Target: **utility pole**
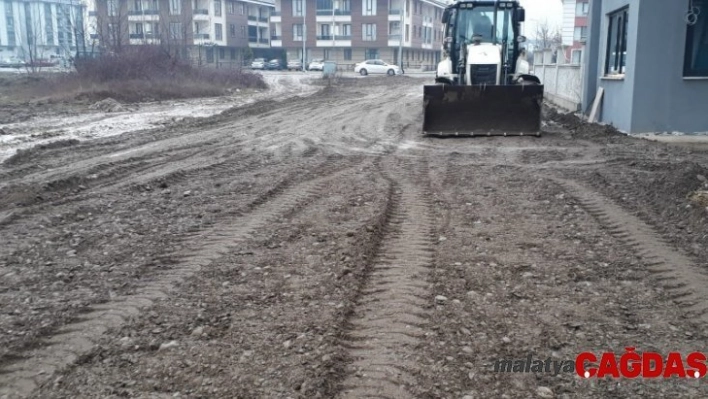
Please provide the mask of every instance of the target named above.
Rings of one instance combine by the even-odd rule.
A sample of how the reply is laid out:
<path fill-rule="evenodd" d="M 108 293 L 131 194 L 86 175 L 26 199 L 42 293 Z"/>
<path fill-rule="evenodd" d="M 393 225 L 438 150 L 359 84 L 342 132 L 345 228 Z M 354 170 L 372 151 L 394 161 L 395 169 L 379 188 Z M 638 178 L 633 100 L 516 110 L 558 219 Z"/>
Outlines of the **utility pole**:
<path fill-rule="evenodd" d="M 405 27 L 406 5 L 407 0 L 401 0 L 403 5 L 401 12 L 401 16 L 399 24 L 399 28 L 400 36 L 398 53 L 399 67 L 403 73 L 403 59 L 402 61 L 403 44 Z"/>
<path fill-rule="evenodd" d="M 306 59 L 306 0 L 299 0 L 302 1 L 303 26 L 302 36 L 303 44 L 303 49 L 302 58 L 303 62 L 302 63 L 303 71 L 307 70 Z"/>

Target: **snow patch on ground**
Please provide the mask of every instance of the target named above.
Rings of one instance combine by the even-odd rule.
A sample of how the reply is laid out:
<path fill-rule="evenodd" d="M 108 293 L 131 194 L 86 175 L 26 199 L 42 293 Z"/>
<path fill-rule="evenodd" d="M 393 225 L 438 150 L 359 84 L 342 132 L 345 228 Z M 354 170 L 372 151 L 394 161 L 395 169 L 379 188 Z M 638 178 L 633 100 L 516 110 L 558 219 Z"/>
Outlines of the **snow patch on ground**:
<path fill-rule="evenodd" d="M 134 105 L 125 105 L 126 111 L 118 112 L 91 111 L 87 110 L 85 114 L 73 116 L 51 117 L 40 117 L 17 123 L 0 125 L 0 131 L 4 131 L 5 135 L 0 135 L 0 162 L 15 154 L 17 150 L 30 148 L 37 145 L 50 143 L 55 141 L 72 139 L 87 140 L 118 135 L 131 132 L 159 127 L 163 124 L 184 118 L 202 118 L 215 115 L 233 107 L 238 107 L 271 98 L 281 100 L 294 95 L 310 95 L 316 91 L 317 87 L 308 84 L 312 77 L 305 74 L 264 74 L 264 79 L 270 88 L 260 91 L 240 91 L 231 96 L 145 103 Z"/>

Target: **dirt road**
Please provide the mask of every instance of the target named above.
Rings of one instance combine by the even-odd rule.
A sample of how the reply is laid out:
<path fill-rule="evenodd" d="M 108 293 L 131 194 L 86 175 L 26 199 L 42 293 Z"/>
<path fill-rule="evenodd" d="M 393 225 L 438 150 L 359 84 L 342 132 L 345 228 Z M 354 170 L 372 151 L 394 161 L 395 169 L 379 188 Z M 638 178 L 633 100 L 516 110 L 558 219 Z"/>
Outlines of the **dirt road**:
<path fill-rule="evenodd" d="M 420 137 L 422 79 L 344 79 L 335 86 L 281 93 L 213 116 L 82 142 L 66 141 L 8 159 L 0 169 L 0 398 L 132 397 L 151 398 L 542 398 L 708 397 L 705 379 L 583 379 L 571 372 L 494 372 L 496 361 L 523 359 L 573 361 L 580 352 L 624 352 L 626 347 L 659 353 L 705 351 L 708 310 L 708 246 L 707 209 L 687 201 L 688 193 L 706 187 L 706 153 L 621 136 L 601 127 L 580 125 L 570 117 L 551 115 L 542 138 L 433 139 Z"/>

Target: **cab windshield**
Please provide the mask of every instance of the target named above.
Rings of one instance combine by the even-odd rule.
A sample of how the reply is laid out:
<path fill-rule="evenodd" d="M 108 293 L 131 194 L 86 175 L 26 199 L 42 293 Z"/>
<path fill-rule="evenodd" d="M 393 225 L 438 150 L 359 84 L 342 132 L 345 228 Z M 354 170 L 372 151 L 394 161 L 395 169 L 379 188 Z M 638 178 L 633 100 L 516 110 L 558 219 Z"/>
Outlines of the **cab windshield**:
<path fill-rule="evenodd" d="M 457 12 L 455 24 L 458 30 L 458 35 L 457 40 L 462 40 L 469 43 L 472 42 L 474 35 L 480 35 L 483 42 L 499 44 L 504 40 L 505 35 L 508 40 L 512 40 L 514 36 L 513 31 L 512 12 L 513 8 L 498 8 L 495 15 L 495 6 L 478 6 L 473 8 L 459 8 Z M 506 24 L 506 36 L 504 31 Z"/>

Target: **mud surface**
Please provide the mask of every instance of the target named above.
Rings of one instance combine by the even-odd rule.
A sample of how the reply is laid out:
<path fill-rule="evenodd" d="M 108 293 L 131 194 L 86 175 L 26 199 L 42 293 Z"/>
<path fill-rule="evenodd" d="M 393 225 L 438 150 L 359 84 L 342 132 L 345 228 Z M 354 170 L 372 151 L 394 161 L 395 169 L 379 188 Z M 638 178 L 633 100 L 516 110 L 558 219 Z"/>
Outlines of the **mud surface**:
<path fill-rule="evenodd" d="M 691 192 L 707 189 L 708 157 L 703 151 L 626 137 L 605 127 L 585 125 L 569 116 L 550 114 L 543 137 L 441 139 L 420 137 L 423 79 L 341 79 L 332 86 L 292 82 L 277 95 L 258 97 L 208 118 L 183 120 L 88 140 L 60 139 L 9 158 L 0 170 L 0 397 L 287 398 L 541 398 L 708 397 L 704 380 L 661 379 L 647 380 L 582 379 L 574 373 L 496 373 L 495 361 L 525 359 L 572 361 L 583 351 L 624 353 L 626 347 L 659 353 L 705 351 L 708 312 L 708 246 L 707 209 L 689 200 Z"/>

